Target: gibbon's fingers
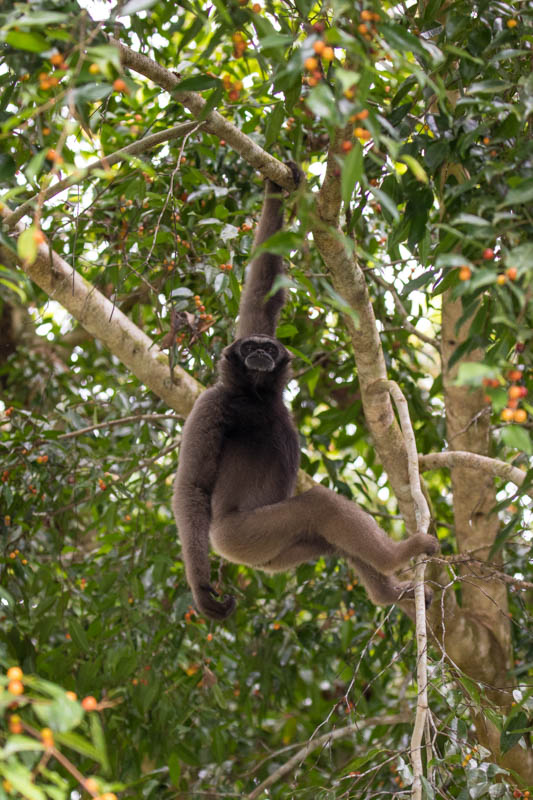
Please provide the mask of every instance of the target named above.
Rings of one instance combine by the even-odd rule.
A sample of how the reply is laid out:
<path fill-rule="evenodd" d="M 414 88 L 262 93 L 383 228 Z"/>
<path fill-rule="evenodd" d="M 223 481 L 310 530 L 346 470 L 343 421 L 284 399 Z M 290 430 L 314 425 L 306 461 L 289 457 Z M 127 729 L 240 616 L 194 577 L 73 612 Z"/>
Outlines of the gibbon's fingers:
<path fill-rule="evenodd" d="M 288 166 L 291 170 L 295 188 L 299 188 L 298 187 L 304 178 L 304 173 L 296 162 L 290 160 L 285 162 L 286 166 Z"/>
<path fill-rule="evenodd" d="M 221 600 L 214 599 L 220 596 L 213 587 L 208 584 L 199 587 L 193 592 L 195 603 L 199 611 L 214 620 L 222 620 L 230 616 L 233 612 L 236 606 L 236 602 L 234 597 L 230 595 L 224 595 Z"/>

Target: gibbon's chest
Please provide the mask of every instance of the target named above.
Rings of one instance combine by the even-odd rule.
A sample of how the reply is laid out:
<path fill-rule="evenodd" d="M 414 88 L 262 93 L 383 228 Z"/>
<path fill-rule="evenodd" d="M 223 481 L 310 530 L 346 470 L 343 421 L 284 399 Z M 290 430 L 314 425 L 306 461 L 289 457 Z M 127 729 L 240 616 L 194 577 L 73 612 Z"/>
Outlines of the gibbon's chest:
<path fill-rule="evenodd" d="M 244 510 L 279 501 L 290 495 L 295 482 L 299 460 L 299 445 L 298 436 L 287 409 L 280 403 L 279 409 L 265 408 L 264 404 L 258 404 L 255 408 L 250 404 L 236 404 L 226 409 L 221 456 L 218 464 L 217 479 L 212 499 L 212 509 L 215 516 L 237 509 Z"/>
<path fill-rule="evenodd" d="M 274 455 L 279 449 L 283 449 L 288 440 L 298 443 L 298 437 L 290 415 L 281 399 L 271 403 L 258 399 L 257 401 L 246 398 L 236 398 L 227 403 L 224 416 L 224 446 L 230 447 L 234 446 L 240 449 L 242 445 L 250 449 L 255 448 L 257 452 L 263 454 L 270 453 Z"/>

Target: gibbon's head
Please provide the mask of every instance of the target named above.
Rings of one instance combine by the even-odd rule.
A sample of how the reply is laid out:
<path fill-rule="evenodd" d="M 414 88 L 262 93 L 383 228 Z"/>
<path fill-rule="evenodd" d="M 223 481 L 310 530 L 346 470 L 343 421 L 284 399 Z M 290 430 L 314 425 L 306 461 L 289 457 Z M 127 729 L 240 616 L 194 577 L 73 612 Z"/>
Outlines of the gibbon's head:
<path fill-rule="evenodd" d="M 220 370 L 221 377 L 224 384 L 231 386 L 248 384 L 249 385 L 275 388 L 280 385 L 284 386 L 289 377 L 289 366 L 292 354 L 275 338 L 261 334 L 255 334 L 237 340 L 224 349 Z"/>

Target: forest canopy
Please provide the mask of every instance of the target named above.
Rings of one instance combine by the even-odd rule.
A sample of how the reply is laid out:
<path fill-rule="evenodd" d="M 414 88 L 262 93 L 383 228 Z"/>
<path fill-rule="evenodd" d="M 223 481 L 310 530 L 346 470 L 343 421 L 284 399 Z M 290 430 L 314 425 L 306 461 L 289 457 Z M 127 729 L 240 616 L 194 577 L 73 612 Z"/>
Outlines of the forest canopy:
<path fill-rule="evenodd" d="M 0 800 L 183 798 L 528 798 L 533 779 L 531 736 L 533 685 L 531 518 L 532 477 L 533 101 L 533 10 L 527 2 L 418 2 L 235 0 L 205 2 L 35 0 L 0 4 L 0 706 Z M 231 342 L 266 177 L 285 190 L 286 227 L 266 244 L 286 259 L 288 299 L 276 334 L 293 356 L 293 375 L 285 395 L 301 437 L 300 487 L 321 483 L 360 503 L 395 540 L 415 533 L 426 501 L 442 553 L 415 568 L 435 596 L 415 624 L 399 607 L 374 607 L 343 558 L 324 558 L 273 576 L 212 558 L 214 584 L 238 597 L 237 611 L 221 626 L 203 619 L 192 607 L 170 502 L 183 422 L 203 388 L 214 382 L 219 354 Z M 299 163 L 306 180 L 295 190 L 287 160 Z"/>

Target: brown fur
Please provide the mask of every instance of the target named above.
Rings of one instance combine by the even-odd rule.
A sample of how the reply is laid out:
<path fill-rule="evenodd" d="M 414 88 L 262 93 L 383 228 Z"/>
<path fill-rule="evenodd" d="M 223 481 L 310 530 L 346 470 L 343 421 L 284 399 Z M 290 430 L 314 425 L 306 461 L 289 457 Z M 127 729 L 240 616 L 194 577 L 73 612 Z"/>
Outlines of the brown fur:
<path fill-rule="evenodd" d="M 298 435 L 283 401 L 283 391 L 290 374 L 290 354 L 274 336 L 278 317 L 284 301 L 283 289 L 264 301 L 276 277 L 284 272 L 282 258 L 265 252 L 253 260 L 241 299 L 238 339 L 223 351 L 217 383 L 200 396 L 184 426 L 173 499 L 173 506 L 183 551 L 187 577 L 198 610 L 212 618 L 221 620 L 232 612 L 236 601 L 228 595 L 219 600 L 210 583 L 209 545 L 230 561 L 273 572 L 291 568 L 320 555 L 338 553 L 346 556 L 359 574 L 373 602 L 387 604 L 412 595 L 412 584 L 400 582 L 391 575 L 419 553 L 433 554 L 439 548 L 436 538 L 418 534 L 398 543 L 390 539 L 358 505 L 320 485 L 299 496 L 292 497 L 299 463 Z M 283 226 L 281 189 L 267 180 L 264 205 L 254 244 L 255 248 Z"/>

